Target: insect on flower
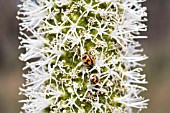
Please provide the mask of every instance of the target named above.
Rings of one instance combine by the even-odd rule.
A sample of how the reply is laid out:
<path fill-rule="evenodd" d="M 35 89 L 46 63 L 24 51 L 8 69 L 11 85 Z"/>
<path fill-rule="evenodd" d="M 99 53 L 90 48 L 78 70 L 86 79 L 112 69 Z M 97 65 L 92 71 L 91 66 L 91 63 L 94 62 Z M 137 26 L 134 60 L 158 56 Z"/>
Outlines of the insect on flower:
<path fill-rule="evenodd" d="M 85 65 L 87 68 L 92 68 L 94 66 L 95 60 L 93 55 L 92 55 L 88 52 L 87 52 L 83 54 L 82 61 Z"/>
<path fill-rule="evenodd" d="M 95 84 L 95 89 L 94 91 L 99 93 L 97 94 L 100 94 L 102 92 L 95 90 L 98 89 L 100 88 L 99 83 L 100 85 L 100 79 L 96 74 L 92 74 L 90 77 L 91 82 L 94 84 Z"/>
<path fill-rule="evenodd" d="M 140 61 L 147 59 L 147 56 L 141 55 L 142 49 L 137 39 L 146 38 L 146 36 L 141 36 L 140 31 L 146 31 L 147 27 L 145 24 L 147 14 L 146 12 L 147 8 L 142 6 L 142 2 L 146 0 L 20 0 L 21 2 L 18 6 L 17 19 L 20 21 L 19 26 L 19 37 L 20 43 L 19 48 L 25 50 L 19 57 L 20 60 L 25 62 L 26 66 L 23 68 L 26 72 L 22 75 L 26 80 L 25 84 L 20 88 L 20 94 L 24 95 L 26 98 L 18 102 L 24 103 L 21 109 L 21 113 L 105 113 L 130 113 L 141 110 L 147 107 L 147 103 L 149 100 L 137 95 L 147 89 L 142 85 L 147 83 L 145 76 L 142 71 L 143 69 Z"/>
<path fill-rule="evenodd" d="M 100 80 L 98 76 L 94 74 L 90 76 L 92 77 L 90 78 L 92 83 L 95 84 L 100 84 Z"/>

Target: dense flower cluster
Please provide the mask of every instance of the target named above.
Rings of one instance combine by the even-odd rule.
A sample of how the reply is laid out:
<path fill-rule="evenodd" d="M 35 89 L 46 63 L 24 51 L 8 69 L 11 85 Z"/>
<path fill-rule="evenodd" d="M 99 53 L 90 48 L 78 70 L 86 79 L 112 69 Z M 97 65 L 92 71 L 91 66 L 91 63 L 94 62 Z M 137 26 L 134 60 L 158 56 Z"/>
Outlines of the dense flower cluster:
<path fill-rule="evenodd" d="M 145 99 L 139 95 L 143 91 L 147 89 L 141 85 L 148 83 L 145 81 L 145 74 L 141 74 L 143 64 L 139 61 L 145 60 L 147 56 L 139 54 L 144 50 L 140 49 L 140 45 L 137 39 L 146 38 L 146 36 L 139 36 L 139 32 L 148 30 L 143 22 L 147 20 L 146 8 L 141 6 L 141 3 L 145 0 L 35 0 L 22 0 L 22 4 L 18 5 L 20 9 L 17 17 L 20 21 L 20 44 L 19 48 L 24 48 L 26 51 L 20 55 L 20 59 L 26 62 L 26 66 L 22 69 L 28 69 L 28 73 L 22 75 L 26 78 L 26 82 L 20 90 L 22 94 L 28 98 L 19 101 L 23 103 L 22 111 L 28 113 L 133 113 L 133 108 L 137 108 L 140 111 L 147 106 L 148 99 Z"/>

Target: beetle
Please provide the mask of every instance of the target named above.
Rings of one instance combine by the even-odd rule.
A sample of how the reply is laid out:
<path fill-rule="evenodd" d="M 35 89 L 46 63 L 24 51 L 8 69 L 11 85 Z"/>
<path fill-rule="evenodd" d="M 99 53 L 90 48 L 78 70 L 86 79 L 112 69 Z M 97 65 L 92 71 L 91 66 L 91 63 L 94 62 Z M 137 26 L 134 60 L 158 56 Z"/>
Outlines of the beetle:
<path fill-rule="evenodd" d="M 92 68 L 94 66 L 95 60 L 93 55 L 92 55 L 88 52 L 87 52 L 83 54 L 82 61 L 85 65 L 87 68 Z"/>

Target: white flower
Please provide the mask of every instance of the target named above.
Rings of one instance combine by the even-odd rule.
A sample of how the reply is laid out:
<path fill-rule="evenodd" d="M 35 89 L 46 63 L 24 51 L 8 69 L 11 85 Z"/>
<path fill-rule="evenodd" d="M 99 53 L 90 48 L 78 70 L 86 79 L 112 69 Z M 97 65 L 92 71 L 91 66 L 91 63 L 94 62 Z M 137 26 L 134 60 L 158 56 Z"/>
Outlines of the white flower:
<path fill-rule="evenodd" d="M 147 107 L 148 99 L 145 99 L 139 94 L 143 91 L 148 90 L 142 85 L 148 83 L 145 79 L 146 74 L 141 74 L 144 65 L 140 62 L 148 58 L 146 55 L 141 55 L 144 49 L 140 49 L 140 45 L 137 39 L 144 38 L 148 38 L 145 36 L 140 36 L 139 31 L 146 31 L 147 27 L 144 23 L 147 15 L 146 8 L 141 6 L 141 2 L 146 0 L 63 0 L 22 0 L 22 4 L 18 5 L 20 9 L 17 17 L 20 21 L 20 44 L 19 48 L 25 49 L 25 53 L 22 53 L 19 58 L 27 63 L 23 69 L 28 69 L 29 71 L 22 76 L 26 79 L 26 82 L 20 90 L 20 94 L 25 95 L 27 99 L 18 101 L 24 103 L 22 108 L 23 112 L 30 113 L 101 113 L 106 113 L 110 112 L 115 113 L 132 113 L 134 108 L 139 109 L 138 112 Z"/>

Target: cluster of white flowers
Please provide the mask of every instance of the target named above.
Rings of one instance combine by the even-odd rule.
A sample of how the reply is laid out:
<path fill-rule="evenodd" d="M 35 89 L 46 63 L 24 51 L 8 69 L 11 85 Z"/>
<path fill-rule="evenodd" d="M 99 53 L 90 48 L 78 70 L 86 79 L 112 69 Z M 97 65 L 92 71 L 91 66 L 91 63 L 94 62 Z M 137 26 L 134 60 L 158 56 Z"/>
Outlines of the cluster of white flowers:
<path fill-rule="evenodd" d="M 20 44 L 19 48 L 24 48 L 26 52 L 21 54 L 19 58 L 27 63 L 23 70 L 27 69 L 28 73 L 22 75 L 26 80 L 26 82 L 20 90 L 20 94 L 24 95 L 28 98 L 19 101 L 24 103 L 22 109 L 26 113 L 132 113 L 134 108 L 140 111 L 147 106 L 148 99 L 145 99 L 139 95 L 143 91 L 147 89 L 141 85 L 148 83 L 145 81 L 145 74 L 141 74 L 143 64 L 139 62 L 147 58 L 147 56 L 141 54 L 142 50 L 138 41 L 137 40 L 141 38 L 146 38 L 146 36 L 139 36 L 139 32 L 147 30 L 146 25 L 144 23 L 147 19 L 146 8 L 140 4 L 146 0 L 22 0 L 22 4 L 18 5 L 19 9 L 17 18 L 20 20 Z M 85 54 L 87 55 L 90 67 L 82 60 Z"/>

